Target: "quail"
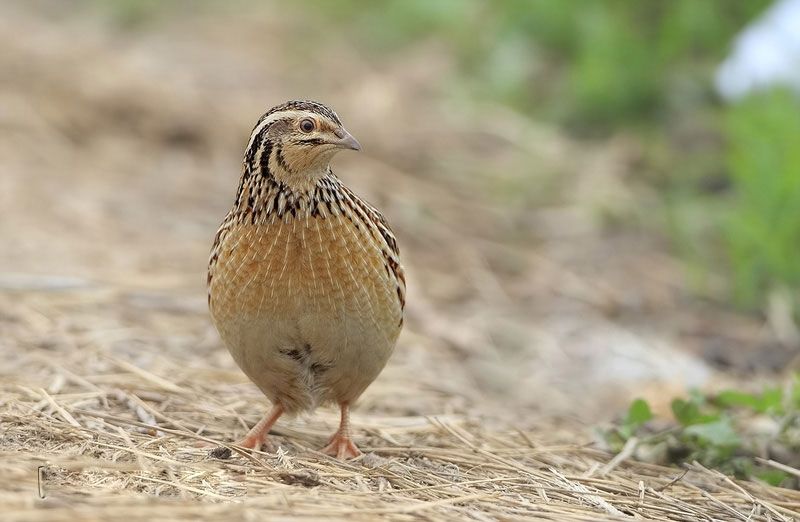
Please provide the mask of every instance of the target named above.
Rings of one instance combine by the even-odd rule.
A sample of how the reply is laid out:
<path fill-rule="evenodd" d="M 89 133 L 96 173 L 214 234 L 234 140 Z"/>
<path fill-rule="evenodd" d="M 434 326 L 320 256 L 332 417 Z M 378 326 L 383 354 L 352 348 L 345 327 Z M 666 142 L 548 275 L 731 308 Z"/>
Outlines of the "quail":
<path fill-rule="evenodd" d="M 212 320 L 234 360 L 272 403 L 272 408 L 237 444 L 247 448 L 258 448 L 267 443 L 267 434 L 281 415 L 313 410 L 318 405 L 335 402 L 341 410 L 341 424 L 322 451 L 343 460 L 361 454 L 351 437 L 349 409 L 379 374 L 392 353 L 403 323 L 405 280 L 395 236 L 382 214 L 351 191 L 331 170 L 330 161 L 339 150 L 360 150 L 360 144 L 343 126 L 336 113 L 321 103 L 310 101 L 289 101 L 267 111 L 257 122 L 247 143 L 235 202 L 216 233 L 208 267 L 208 300 Z"/>

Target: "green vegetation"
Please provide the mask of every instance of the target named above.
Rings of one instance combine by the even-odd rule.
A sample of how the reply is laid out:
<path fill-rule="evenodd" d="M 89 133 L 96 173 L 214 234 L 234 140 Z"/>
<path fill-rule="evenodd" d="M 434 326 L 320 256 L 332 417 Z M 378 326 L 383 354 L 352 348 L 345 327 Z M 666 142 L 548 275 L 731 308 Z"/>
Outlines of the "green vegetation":
<path fill-rule="evenodd" d="M 600 433 L 612 451 L 620 451 L 630 440 L 636 444 L 635 457 L 664 464 L 676 464 L 695 461 L 741 478 L 754 478 L 785 487 L 798 487 L 798 477 L 766 464 L 764 460 L 772 459 L 790 466 L 797 466 L 800 453 L 800 376 L 796 376 L 784 389 L 776 387 L 764 389 L 760 394 L 731 390 L 708 396 L 695 392 L 685 399 L 679 398 L 672 401 L 671 409 L 674 420 L 668 427 L 657 427 L 648 403 L 640 399 L 632 403 L 627 414 L 618 425 Z"/>
<path fill-rule="evenodd" d="M 725 133 L 728 143 L 726 154 L 727 165 L 734 192 L 728 215 L 724 222 L 724 242 L 731 264 L 734 295 L 740 303 L 752 307 L 763 301 L 766 292 L 779 285 L 797 290 L 800 286 L 800 184 L 800 100 L 786 92 L 775 92 L 753 97 L 731 108 L 726 114 Z"/>
<path fill-rule="evenodd" d="M 494 3 L 457 1 L 392 0 L 378 3 L 353 0 L 333 3 L 320 0 L 305 0 L 340 24 L 351 24 L 367 48 L 380 55 L 433 37 L 445 42 L 460 67 L 458 78 L 476 99 L 486 96 L 539 116 L 548 114 L 585 131 L 597 132 L 632 122 L 652 122 L 652 117 L 673 109 L 675 104 L 692 105 L 698 93 L 704 94 L 711 67 L 723 57 L 734 34 L 767 5 L 767 0 L 731 2 L 723 0 L 704 1 L 642 2 L 635 0 L 615 0 L 604 2 L 583 2 L 579 0 L 516 0 Z"/>
<path fill-rule="evenodd" d="M 770 0 L 675 0 L 670 2 L 551 0 L 513 0 L 493 3 L 452 0 L 390 0 L 386 2 L 305 0 L 308 4 L 338 27 L 347 28 L 376 59 L 434 38 L 446 46 L 457 66 L 447 83 L 448 95 L 474 103 L 485 100 L 505 104 L 534 117 L 553 121 L 579 137 L 602 139 L 622 132 L 638 142 L 645 155 L 634 176 L 665 196 L 659 219 L 649 208 L 640 221 L 671 238 L 676 252 L 685 260 L 700 293 L 705 293 L 706 274 L 715 274 L 728 282 L 728 301 L 747 310 L 762 310 L 771 289 L 800 290 L 800 241 L 800 152 L 793 146 L 799 134 L 798 100 L 784 93 L 763 94 L 727 107 L 718 102 L 710 85 L 714 68 L 726 55 L 735 34 L 764 10 Z"/>

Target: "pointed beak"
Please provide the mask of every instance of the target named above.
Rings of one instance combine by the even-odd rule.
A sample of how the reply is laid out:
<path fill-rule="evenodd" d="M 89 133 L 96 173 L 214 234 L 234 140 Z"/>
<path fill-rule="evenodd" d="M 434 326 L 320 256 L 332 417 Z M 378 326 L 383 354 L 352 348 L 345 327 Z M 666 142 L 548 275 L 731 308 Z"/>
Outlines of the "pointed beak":
<path fill-rule="evenodd" d="M 333 140 L 331 143 L 340 148 L 349 149 L 357 151 L 361 151 L 361 146 L 359 142 L 348 132 L 344 128 L 340 128 L 335 131 L 338 140 Z"/>

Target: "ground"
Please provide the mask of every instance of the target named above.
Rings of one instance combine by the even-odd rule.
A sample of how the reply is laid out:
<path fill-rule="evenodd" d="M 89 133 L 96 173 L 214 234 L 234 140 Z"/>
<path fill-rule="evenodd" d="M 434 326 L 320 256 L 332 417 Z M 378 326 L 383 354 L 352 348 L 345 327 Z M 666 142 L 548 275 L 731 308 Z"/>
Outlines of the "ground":
<path fill-rule="evenodd" d="M 432 43 L 413 47 L 393 62 L 375 66 L 334 36 L 325 44 L 289 55 L 280 46 L 303 26 L 292 14 L 265 11 L 169 17 L 132 30 L 93 14 L 45 3 L 3 7 L 0 21 L 0 239 L 0 456 L 0 502 L 5 520 L 166 520 L 284 518 L 475 520 L 524 519 L 790 520 L 800 516 L 800 494 L 754 483 L 740 483 L 702 467 L 666 468 L 605 454 L 591 435 L 593 426 L 618 416 L 634 396 L 646 396 L 658 412 L 688 386 L 711 387 L 735 380 L 737 368 L 781 366 L 784 354 L 764 349 L 758 323 L 693 301 L 679 266 L 659 239 L 646 231 L 607 225 L 656 195 L 639 192 L 626 178 L 638 154 L 625 140 L 597 146 L 572 141 L 554 129 L 490 103 L 464 109 L 453 102 L 443 79 L 452 74 L 446 55 Z M 338 412 L 324 407 L 311 416 L 282 420 L 272 434 L 278 453 L 235 451 L 229 461 L 210 458 L 202 442 L 231 443 L 269 407 L 231 360 L 208 319 L 204 284 L 207 255 L 216 228 L 232 201 L 246 137 L 260 113 L 286 98 L 318 98 L 334 107 L 365 150 L 338 158 L 333 168 L 351 187 L 385 212 L 397 234 L 409 280 L 406 326 L 390 365 L 360 401 L 353 416 L 355 436 L 366 455 L 344 464 L 316 453 L 336 427 Z M 728 320 L 724 335 L 708 325 Z"/>

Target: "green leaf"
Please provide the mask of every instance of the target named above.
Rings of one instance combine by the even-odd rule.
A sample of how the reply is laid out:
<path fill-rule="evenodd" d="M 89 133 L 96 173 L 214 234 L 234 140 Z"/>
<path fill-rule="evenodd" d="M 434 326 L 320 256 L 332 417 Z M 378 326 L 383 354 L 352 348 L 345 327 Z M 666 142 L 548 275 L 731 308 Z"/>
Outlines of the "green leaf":
<path fill-rule="evenodd" d="M 781 413 L 783 410 L 783 391 L 779 388 L 768 388 L 760 394 L 752 394 L 735 390 L 726 390 L 717 395 L 714 402 L 722 408 L 739 407 L 745 407 L 760 413 Z"/>
<path fill-rule="evenodd" d="M 734 390 L 725 390 L 717 395 L 716 402 L 723 407 L 739 406 L 748 407 L 757 410 L 760 400 L 756 395 Z"/>
<path fill-rule="evenodd" d="M 671 408 L 674 416 L 679 423 L 684 426 L 690 426 L 694 424 L 711 422 L 719 419 L 719 414 L 706 414 L 702 413 L 699 406 L 695 400 L 674 399 L 671 404 Z"/>
<path fill-rule="evenodd" d="M 699 414 L 699 410 L 696 405 L 682 399 L 674 399 L 671 403 L 671 408 L 674 416 L 679 423 L 685 426 L 692 424 L 695 419 Z"/>
<path fill-rule="evenodd" d="M 769 412 L 776 413 L 783 413 L 783 391 L 779 388 L 768 388 L 761 395 L 757 409 L 761 413 L 765 413 Z"/>
<path fill-rule="evenodd" d="M 791 387 L 791 403 L 794 408 L 800 409 L 800 373 L 796 373 L 794 376 Z"/>
<path fill-rule="evenodd" d="M 710 422 L 695 424 L 687 427 L 684 431 L 685 435 L 695 437 L 701 441 L 713 446 L 728 448 L 737 446 L 742 442 L 733 428 L 731 421 L 727 418 L 723 418 Z"/>
<path fill-rule="evenodd" d="M 789 474 L 780 470 L 774 469 L 769 469 L 755 473 L 755 476 L 761 480 L 773 486 L 780 486 L 786 479 L 791 478 Z"/>
<path fill-rule="evenodd" d="M 653 414 L 649 405 L 644 399 L 636 399 L 631 404 L 624 422 L 625 425 L 630 426 L 634 429 L 639 427 L 653 418 Z"/>

